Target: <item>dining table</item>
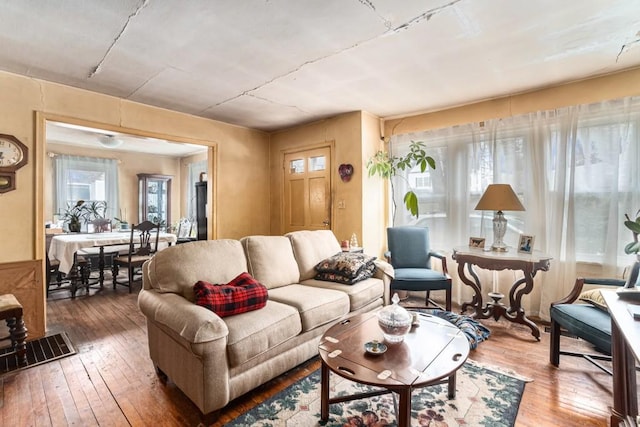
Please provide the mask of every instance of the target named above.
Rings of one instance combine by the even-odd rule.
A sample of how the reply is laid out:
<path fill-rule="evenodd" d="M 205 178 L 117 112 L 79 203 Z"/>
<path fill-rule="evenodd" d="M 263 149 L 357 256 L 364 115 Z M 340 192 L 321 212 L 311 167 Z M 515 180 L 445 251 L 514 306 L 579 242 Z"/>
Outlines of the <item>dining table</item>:
<path fill-rule="evenodd" d="M 85 248 L 107 246 L 122 244 L 125 245 L 129 244 L 131 239 L 131 231 L 120 231 L 118 232 L 90 233 L 73 233 L 57 234 L 52 238 L 48 253 L 49 260 L 56 260 L 60 263 L 58 270 L 62 273 L 67 274 L 72 270 L 74 263 L 75 255 L 78 250 Z M 160 232 L 158 238 L 158 243 L 166 243 L 169 245 L 175 244 L 177 240 L 177 235 L 170 233 Z"/>

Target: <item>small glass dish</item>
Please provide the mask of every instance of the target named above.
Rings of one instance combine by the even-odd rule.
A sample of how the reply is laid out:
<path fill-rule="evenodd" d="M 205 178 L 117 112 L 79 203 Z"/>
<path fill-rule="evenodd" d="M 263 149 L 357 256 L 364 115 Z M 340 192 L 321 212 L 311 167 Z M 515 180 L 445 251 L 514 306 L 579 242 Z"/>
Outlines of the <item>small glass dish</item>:
<path fill-rule="evenodd" d="M 367 342 L 364 346 L 367 353 L 375 355 L 379 355 L 385 353 L 387 350 L 387 346 L 383 343 L 374 340 L 374 341 Z"/>

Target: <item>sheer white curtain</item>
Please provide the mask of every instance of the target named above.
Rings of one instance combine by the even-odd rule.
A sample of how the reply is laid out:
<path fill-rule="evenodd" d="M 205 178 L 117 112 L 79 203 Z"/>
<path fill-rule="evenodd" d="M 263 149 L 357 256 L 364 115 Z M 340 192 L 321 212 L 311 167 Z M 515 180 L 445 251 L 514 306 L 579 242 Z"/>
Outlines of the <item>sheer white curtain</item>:
<path fill-rule="evenodd" d="M 93 201 L 105 201 L 107 205 L 106 215 L 110 218 L 119 216 L 118 177 L 117 160 L 56 154 L 54 163 L 55 171 L 55 212 L 61 213 L 66 209 L 68 204 L 75 204 L 78 200 Z"/>
<path fill-rule="evenodd" d="M 395 224 L 429 225 L 434 248 L 450 251 L 456 245 L 466 245 L 470 236 L 485 236 L 489 244 L 492 239 L 492 213 L 475 211 L 474 206 L 489 183 L 510 183 L 526 207 L 526 212 L 504 212 L 510 224 L 504 241 L 511 246 L 516 246 L 520 233 L 536 235 L 535 248 L 553 256 L 550 272 L 538 274 L 535 290 L 524 300 L 526 312 L 548 318 L 549 303 L 565 295 L 573 284 L 577 274 L 609 277 L 618 276 L 633 257 L 624 254 L 623 248 L 631 239 L 631 234 L 623 225 L 624 213 L 634 215 L 640 208 L 640 172 L 640 98 L 636 97 L 554 110 L 418 133 L 394 136 L 391 141 L 392 153 L 396 155 L 405 153 L 411 140 L 425 142 L 437 164 L 437 169 L 423 174 L 415 170 L 394 181 L 397 207 Z M 413 218 L 403 209 L 402 198 L 409 185 L 416 191 L 420 200 L 420 218 Z M 507 271 L 499 274 L 497 285 L 503 293 L 507 292 L 517 273 Z M 469 290 L 457 280 L 458 299 L 468 300 Z M 491 283 L 492 276 L 484 273 L 480 278 Z M 489 284 L 482 289 L 491 290 Z"/>

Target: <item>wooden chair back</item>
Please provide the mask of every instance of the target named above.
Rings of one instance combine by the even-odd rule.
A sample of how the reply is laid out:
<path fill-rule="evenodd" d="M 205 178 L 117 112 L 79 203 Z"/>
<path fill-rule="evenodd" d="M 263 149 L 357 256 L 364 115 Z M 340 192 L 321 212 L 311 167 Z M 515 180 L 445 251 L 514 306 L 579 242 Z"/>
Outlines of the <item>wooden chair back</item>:
<path fill-rule="evenodd" d="M 134 256 L 146 256 L 157 252 L 159 237 L 160 225 L 149 221 L 143 221 L 142 223 L 131 226 L 131 234 L 129 250 L 129 257 Z"/>

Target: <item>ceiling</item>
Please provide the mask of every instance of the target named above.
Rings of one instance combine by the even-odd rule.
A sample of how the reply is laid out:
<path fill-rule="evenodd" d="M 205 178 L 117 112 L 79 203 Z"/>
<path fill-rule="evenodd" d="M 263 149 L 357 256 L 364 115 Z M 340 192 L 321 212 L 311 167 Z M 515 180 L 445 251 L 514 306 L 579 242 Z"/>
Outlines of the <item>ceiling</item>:
<path fill-rule="evenodd" d="M 365 110 L 384 119 L 461 105 L 640 66 L 640 4 L 638 0 L 304 0 L 221 0 L 199 1 L 169 0 L 61 0 L 3 2 L 0 17 L 0 70 L 59 83 L 268 132 L 356 110 Z"/>
<path fill-rule="evenodd" d="M 203 146 L 134 135 L 57 122 L 47 121 L 45 134 L 48 143 L 56 143 L 60 144 L 87 147 L 97 150 L 124 151 L 176 157 L 183 157 L 207 151 L 207 147 Z"/>

